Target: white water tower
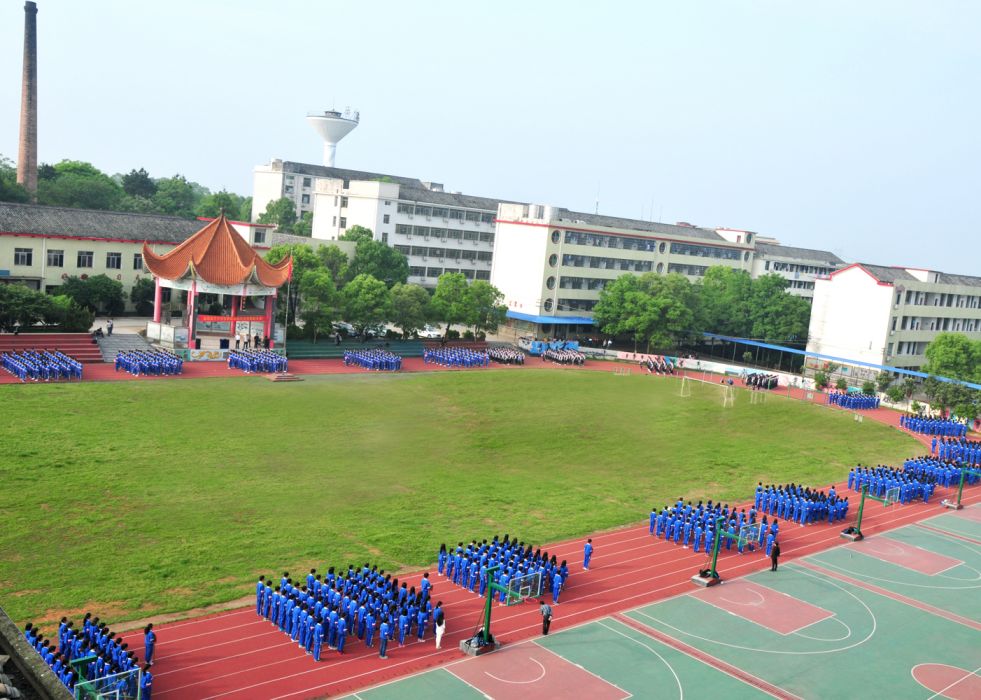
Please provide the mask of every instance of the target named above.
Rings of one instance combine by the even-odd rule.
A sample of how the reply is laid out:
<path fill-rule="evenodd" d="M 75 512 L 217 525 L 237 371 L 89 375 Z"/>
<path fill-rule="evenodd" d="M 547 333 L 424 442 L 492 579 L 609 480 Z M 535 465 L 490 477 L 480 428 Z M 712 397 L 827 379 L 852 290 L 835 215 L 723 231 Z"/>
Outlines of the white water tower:
<path fill-rule="evenodd" d="M 323 165 L 333 167 L 335 163 L 336 145 L 342 139 L 359 124 L 359 112 L 347 110 L 343 113 L 331 110 L 307 115 L 307 121 L 324 141 L 324 150 Z"/>

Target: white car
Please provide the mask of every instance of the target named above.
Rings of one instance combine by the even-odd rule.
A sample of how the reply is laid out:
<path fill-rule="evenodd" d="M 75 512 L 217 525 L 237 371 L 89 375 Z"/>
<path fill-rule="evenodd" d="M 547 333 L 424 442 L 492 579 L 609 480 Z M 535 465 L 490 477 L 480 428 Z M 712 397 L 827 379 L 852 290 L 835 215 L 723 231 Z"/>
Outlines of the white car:
<path fill-rule="evenodd" d="M 417 332 L 418 338 L 431 339 L 438 339 L 442 337 L 442 331 L 437 327 L 430 325 L 426 325 L 425 327 Z"/>

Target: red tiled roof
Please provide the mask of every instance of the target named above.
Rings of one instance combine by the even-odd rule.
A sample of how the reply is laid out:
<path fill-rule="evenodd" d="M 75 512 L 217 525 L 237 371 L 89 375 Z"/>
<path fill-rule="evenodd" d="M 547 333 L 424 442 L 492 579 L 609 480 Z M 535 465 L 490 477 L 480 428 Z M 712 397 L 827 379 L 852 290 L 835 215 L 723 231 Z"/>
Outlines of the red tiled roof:
<path fill-rule="evenodd" d="M 145 242 L 143 248 L 143 260 L 150 272 L 157 277 L 173 280 L 193 276 L 215 285 L 236 285 L 250 282 L 277 288 L 286 283 L 290 275 L 292 259 L 288 257 L 276 264 L 267 263 L 231 225 L 225 216 L 221 215 L 175 248 L 162 254 L 154 253 Z"/>

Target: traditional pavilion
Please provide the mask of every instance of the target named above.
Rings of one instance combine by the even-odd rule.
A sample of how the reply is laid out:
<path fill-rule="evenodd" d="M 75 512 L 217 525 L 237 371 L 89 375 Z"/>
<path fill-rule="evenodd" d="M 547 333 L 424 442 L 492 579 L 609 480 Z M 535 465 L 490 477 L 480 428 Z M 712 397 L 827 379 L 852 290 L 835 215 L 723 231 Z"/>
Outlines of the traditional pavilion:
<path fill-rule="evenodd" d="M 229 336 L 234 337 L 239 321 L 260 322 L 264 324 L 264 336 L 269 338 L 272 347 L 274 308 L 277 289 L 287 282 L 292 272 L 292 256 L 274 264 L 265 261 L 233 227 L 223 213 L 181 244 L 163 254 L 157 254 L 144 242 L 142 253 L 144 264 L 155 279 L 154 322 L 159 325 L 161 318 L 162 287 L 187 291 L 188 346 L 195 348 L 195 325 L 197 321 L 226 322 L 230 324 Z M 197 296 L 202 293 L 232 296 L 231 312 L 229 316 L 199 315 L 197 308 Z M 239 316 L 238 311 L 248 297 L 263 297 L 263 316 Z"/>

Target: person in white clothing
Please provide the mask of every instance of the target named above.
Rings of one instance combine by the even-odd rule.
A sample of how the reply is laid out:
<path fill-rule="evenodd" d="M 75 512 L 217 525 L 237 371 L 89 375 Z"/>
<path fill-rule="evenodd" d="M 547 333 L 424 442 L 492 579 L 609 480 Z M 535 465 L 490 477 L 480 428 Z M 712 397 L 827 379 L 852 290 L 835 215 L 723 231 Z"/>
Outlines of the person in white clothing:
<path fill-rule="evenodd" d="M 445 616 L 442 610 L 438 609 L 436 613 L 435 622 L 435 643 L 436 649 L 441 649 L 441 640 L 446 628 L 445 621 Z"/>

